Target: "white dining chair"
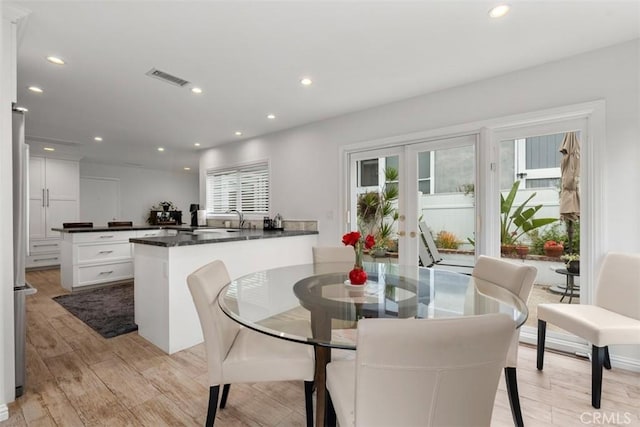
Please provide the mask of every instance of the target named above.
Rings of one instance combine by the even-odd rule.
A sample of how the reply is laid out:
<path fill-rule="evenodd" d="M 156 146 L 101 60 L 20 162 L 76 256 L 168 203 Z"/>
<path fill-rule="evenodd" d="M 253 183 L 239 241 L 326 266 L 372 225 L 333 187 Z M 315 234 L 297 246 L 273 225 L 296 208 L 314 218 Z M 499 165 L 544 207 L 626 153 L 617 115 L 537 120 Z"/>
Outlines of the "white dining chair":
<path fill-rule="evenodd" d="M 361 319 L 358 324 L 356 361 L 338 361 L 327 364 L 327 386 L 329 399 L 329 421 L 332 425 L 336 419 L 341 427 L 360 426 L 372 427 L 407 426 L 489 426 L 499 379 L 516 323 L 506 314 L 485 315 L 432 320 L 418 319 Z"/>
<path fill-rule="evenodd" d="M 226 316 L 220 309 L 217 299 L 219 292 L 230 280 L 226 267 L 222 261 L 216 260 L 202 267 L 189 275 L 187 281 L 198 314 L 204 337 L 210 386 L 206 427 L 214 426 L 220 385 L 224 385 L 220 405 L 220 410 L 225 407 L 231 383 L 237 383 L 303 380 L 305 388 L 306 418 L 308 427 L 313 426 L 313 409 L 312 398 L 314 371 L 313 347 L 271 337 L 243 327 Z"/>
<path fill-rule="evenodd" d="M 472 272 L 472 277 L 479 279 L 475 284 L 481 292 L 491 295 L 493 289 L 489 286 L 485 287 L 483 281 L 491 283 L 509 291 L 527 303 L 537 274 L 537 268 L 521 263 L 517 264 L 497 258 L 485 256 L 479 256 Z M 506 386 L 513 418 L 514 424 L 519 427 L 524 425 L 517 384 L 517 368 L 520 329 L 518 328 L 513 335 L 504 370 Z"/>
<path fill-rule="evenodd" d="M 538 329 L 537 370 L 543 370 L 546 324 L 549 322 L 591 343 L 592 347 L 592 406 L 598 410 L 601 405 L 601 399 L 603 368 L 611 369 L 608 345 L 625 344 L 640 344 L 640 254 L 611 253 L 605 256 L 596 284 L 594 304 L 538 304 Z"/>

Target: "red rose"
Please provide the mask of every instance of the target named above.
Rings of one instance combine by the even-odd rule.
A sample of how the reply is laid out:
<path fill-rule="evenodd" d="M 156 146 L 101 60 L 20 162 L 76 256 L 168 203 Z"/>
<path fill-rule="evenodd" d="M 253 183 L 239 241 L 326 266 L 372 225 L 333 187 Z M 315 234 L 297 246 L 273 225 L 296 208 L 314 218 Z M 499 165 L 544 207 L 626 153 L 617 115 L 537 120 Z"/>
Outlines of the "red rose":
<path fill-rule="evenodd" d="M 360 233 L 357 231 L 353 231 L 355 232 L 350 232 L 345 234 L 342 239 L 343 244 L 346 245 L 350 245 L 355 247 L 355 246 L 358 242 L 360 238 Z"/>
<path fill-rule="evenodd" d="M 366 236 L 365 241 L 365 247 L 366 249 L 370 249 L 375 245 L 375 241 L 373 236 L 369 234 L 369 235 Z"/>

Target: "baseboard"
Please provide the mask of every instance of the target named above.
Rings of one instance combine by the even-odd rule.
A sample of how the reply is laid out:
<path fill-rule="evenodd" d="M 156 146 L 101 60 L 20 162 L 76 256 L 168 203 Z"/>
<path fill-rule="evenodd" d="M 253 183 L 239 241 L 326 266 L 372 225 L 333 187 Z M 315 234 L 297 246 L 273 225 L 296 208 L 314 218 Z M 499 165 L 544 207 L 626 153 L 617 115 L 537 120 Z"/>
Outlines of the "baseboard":
<path fill-rule="evenodd" d="M 0 421 L 4 421 L 8 419 L 9 417 L 9 410 L 7 405 L 5 404 L 0 404 Z"/>
<path fill-rule="evenodd" d="M 583 342 L 576 342 L 547 336 L 545 340 L 545 347 L 553 348 L 553 350 L 569 354 L 575 356 L 589 356 L 591 352 L 591 346 Z M 640 372 L 640 360 L 628 357 L 611 354 L 610 356 L 612 367 L 636 372 Z M 520 336 L 521 342 L 537 346 L 537 333 L 523 330 Z"/>

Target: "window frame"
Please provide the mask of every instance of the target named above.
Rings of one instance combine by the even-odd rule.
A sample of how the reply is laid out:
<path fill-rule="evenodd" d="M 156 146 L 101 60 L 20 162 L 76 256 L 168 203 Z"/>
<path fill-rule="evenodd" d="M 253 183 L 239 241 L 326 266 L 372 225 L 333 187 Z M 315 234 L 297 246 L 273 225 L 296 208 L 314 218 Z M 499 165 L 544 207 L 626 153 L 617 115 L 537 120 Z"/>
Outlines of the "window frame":
<path fill-rule="evenodd" d="M 212 186 L 214 177 L 225 174 L 234 174 L 236 178 L 236 205 L 235 209 L 242 212 L 247 217 L 252 217 L 261 218 L 269 213 L 271 206 L 271 173 L 269 160 L 260 160 L 256 161 L 238 164 L 231 166 L 220 167 L 207 169 L 205 175 L 205 208 L 207 212 L 207 217 L 213 218 L 223 216 L 227 216 L 230 210 L 220 211 L 216 211 L 212 198 L 213 192 Z M 266 193 L 266 210 L 247 210 L 243 209 L 242 198 L 242 177 L 250 172 L 254 174 L 257 169 L 261 171 L 265 174 L 267 188 Z M 253 195 L 257 194 L 254 191 Z"/>

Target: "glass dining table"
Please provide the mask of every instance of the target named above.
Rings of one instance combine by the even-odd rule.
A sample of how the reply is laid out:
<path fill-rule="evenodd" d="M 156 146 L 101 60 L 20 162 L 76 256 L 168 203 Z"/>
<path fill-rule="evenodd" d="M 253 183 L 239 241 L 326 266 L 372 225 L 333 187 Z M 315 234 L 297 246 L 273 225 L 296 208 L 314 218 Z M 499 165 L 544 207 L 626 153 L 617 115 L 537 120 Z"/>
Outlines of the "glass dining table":
<path fill-rule="evenodd" d="M 363 265 L 369 277 L 366 285 L 349 285 L 347 272 L 352 268 L 351 264 L 333 263 L 296 265 L 255 272 L 233 280 L 220 291 L 218 302 L 223 312 L 238 323 L 259 332 L 281 339 L 298 342 L 314 346 L 316 365 L 315 380 L 317 393 L 316 402 L 316 426 L 324 426 L 326 405 L 325 368 L 331 357 L 331 349 L 356 350 L 357 321 L 362 318 L 411 318 L 432 319 L 498 313 L 507 313 L 519 328 L 524 323 L 528 315 L 526 304 L 517 296 L 494 284 L 455 272 L 421 267 L 371 262 Z"/>

